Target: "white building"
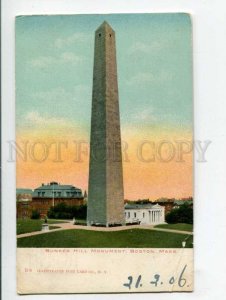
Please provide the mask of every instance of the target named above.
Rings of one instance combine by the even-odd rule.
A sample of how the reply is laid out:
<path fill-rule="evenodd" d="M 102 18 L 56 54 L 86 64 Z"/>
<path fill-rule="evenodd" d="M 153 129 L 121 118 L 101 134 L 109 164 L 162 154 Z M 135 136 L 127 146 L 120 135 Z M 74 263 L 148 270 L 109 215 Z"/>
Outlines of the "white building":
<path fill-rule="evenodd" d="M 127 224 L 132 223 L 136 223 L 150 225 L 154 225 L 161 224 L 165 223 L 165 209 L 164 207 L 157 204 L 154 205 L 150 204 L 126 204 L 125 207 L 125 219 Z"/>

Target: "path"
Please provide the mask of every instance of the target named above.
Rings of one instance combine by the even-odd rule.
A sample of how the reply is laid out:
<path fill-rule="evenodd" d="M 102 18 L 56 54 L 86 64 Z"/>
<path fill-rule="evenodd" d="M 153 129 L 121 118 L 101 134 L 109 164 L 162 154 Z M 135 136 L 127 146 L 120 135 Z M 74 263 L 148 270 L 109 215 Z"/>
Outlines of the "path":
<path fill-rule="evenodd" d="M 64 223 L 50 224 L 50 226 L 57 226 L 61 228 L 54 229 L 47 231 L 38 231 L 17 235 L 17 238 L 21 238 L 26 237 L 38 235 L 62 230 L 79 229 L 87 230 L 100 231 L 108 231 L 106 232 L 113 231 L 119 231 L 133 229 L 137 228 L 138 229 L 146 229 L 155 231 L 159 231 L 171 233 L 177 233 L 186 235 L 193 235 L 193 233 L 188 231 L 183 231 L 172 229 L 158 228 L 154 228 L 154 226 L 152 225 L 130 225 L 126 226 L 110 227 L 106 228 L 106 227 L 83 226 L 84 225 L 75 225 L 74 226 L 72 222 L 68 223 Z"/>

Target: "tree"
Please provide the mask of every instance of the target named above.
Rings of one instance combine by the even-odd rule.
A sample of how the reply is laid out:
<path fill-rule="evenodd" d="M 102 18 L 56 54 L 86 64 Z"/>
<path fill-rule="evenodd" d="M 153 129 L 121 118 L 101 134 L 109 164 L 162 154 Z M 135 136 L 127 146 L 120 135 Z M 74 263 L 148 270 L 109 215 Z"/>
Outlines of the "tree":
<path fill-rule="evenodd" d="M 40 219 L 40 212 L 37 210 L 32 210 L 31 219 Z"/>
<path fill-rule="evenodd" d="M 186 203 L 184 203 L 178 208 L 173 209 L 173 210 L 166 215 L 166 222 L 170 224 L 177 223 L 182 223 L 193 224 L 193 209 Z"/>
<path fill-rule="evenodd" d="M 71 219 L 75 218 L 82 219 L 86 219 L 87 211 L 87 205 L 73 206 L 68 205 L 65 203 L 60 203 L 55 206 L 50 208 L 47 214 L 48 218 L 61 219 Z"/>

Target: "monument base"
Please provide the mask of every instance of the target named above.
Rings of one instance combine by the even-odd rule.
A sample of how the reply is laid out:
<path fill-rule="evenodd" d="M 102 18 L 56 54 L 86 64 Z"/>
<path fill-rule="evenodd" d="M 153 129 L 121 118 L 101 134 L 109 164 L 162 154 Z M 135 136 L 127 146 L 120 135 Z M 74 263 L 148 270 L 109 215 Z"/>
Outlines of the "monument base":
<path fill-rule="evenodd" d="M 127 224 L 125 222 L 119 223 L 105 223 L 89 222 L 87 220 L 87 226 L 103 227 L 114 227 L 123 226 Z"/>

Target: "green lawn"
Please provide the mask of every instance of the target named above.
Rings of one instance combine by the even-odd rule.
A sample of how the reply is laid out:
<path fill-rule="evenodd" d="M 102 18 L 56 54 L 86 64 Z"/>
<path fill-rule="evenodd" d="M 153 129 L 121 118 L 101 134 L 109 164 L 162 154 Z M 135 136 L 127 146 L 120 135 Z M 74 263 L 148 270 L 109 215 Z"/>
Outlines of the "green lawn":
<path fill-rule="evenodd" d="M 42 227 L 42 223 L 44 223 L 44 220 L 38 219 L 39 220 L 29 219 L 18 219 L 17 222 L 17 234 L 30 233 L 28 232 L 40 231 Z M 48 224 L 53 224 L 66 223 L 66 221 L 50 219 L 48 219 Z"/>
<path fill-rule="evenodd" d="M 193 226 L 192 224 L 178 223 L 176 224 L 164 224 L 154 226 L 157 228 L 162 228 L 171 229 L 183 231 L 188 231 L 192 232 L 193 230 Z"/>
<path fill-rule="evenodd" d="M 51 232 L 45 234 L 22 238 L 17 238 L 17 247 L 52 247 L 59 248 L 63 247 L 67 248 L 86 247 L 106 248 L 110 247 L 117 248 L 182 248 L 182 241 L 187 237 L 187 243 L 186 247 L 192 248 L 192 237 L 185 234 L 168 233 L 164 232 L 141 229 L 131 229 L 113 232 L 96 231 L 72 229 L 70 230 L 66 230 Z"/>
<path fill-rule="evenodd" d="M 37 219 L 39 220 L 25 219 L 18 219 L 17 222 L 17 234 L 21 234 L 36 231 L 40 231 L 42 226 L 43 220 Z"/>

